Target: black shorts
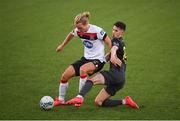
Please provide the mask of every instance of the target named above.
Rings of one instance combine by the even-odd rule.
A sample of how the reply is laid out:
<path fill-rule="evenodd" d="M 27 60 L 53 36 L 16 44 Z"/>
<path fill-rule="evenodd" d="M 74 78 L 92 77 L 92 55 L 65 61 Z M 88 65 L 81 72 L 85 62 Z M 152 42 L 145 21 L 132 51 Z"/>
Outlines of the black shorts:
<path fill-rule="evenodd" d="M 89 62 L 92 62 L 96 67 L 96 68 L 93 73 L 93 74 L 101 70 L 103 67 L 105 63 L 106 62 L 101 62 L 100 60 L 96 59 L 89 60 L 84 57 L 83 57 L 79 60 L 78 60 L 75 62 L 71 64 L 74 68 L 75 70 L 75 74 L 76 76 L 80 76 L 80 67 L 85 64 Z"/>
<path fill-rule="evenodd" d="M 106 86 L 105 88 L 106 92 L 112 96 L 114 96 L 116 93 L 118 91 L 123 88 L 123 87 L 125 83 L 125 74 L 126 66 L 123 62 L 121 66 L 119 69 L 113 68 L 112 68 L 108 71 L 101 71 L 100 73 L 104 76 L 105 80 L 105 84 Z"/>

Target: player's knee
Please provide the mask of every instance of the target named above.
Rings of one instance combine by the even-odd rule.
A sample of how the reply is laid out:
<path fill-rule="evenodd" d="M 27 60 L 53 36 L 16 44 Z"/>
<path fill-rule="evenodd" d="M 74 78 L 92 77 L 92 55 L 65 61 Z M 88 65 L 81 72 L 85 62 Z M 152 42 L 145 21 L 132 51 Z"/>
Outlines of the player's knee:
<path fill-rule="evenodd" d="M 97 99 L 95 99 L 95 104 L 98 106 L 102 106 L 102 102 L 103 103 L 101 100 Z"/>

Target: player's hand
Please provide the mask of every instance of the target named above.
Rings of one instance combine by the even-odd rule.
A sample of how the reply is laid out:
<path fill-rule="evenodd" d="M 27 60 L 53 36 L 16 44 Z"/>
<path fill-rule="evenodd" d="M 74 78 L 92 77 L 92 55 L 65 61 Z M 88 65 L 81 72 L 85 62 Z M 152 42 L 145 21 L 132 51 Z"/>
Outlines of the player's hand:
<path fill-rule="evenodd" d="M 57 52 L 61 52 L 63 50 L 64 46 L 62 44 L 58 46 L 56 50 Z"/>
<path fill-rule="evenodd" d="M 122 62 L 119 58 L 115 57 L 111 57 L 110 61 L 116 66 L 120 66 L 121 67 Z"/>

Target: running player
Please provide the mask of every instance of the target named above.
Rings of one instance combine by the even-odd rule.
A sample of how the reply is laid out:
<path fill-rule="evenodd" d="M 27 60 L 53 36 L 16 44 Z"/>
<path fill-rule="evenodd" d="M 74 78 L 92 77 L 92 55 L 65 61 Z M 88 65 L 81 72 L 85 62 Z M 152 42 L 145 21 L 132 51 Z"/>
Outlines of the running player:
<path fill-rule="evenodd" d="M 113 27 L 112 32 L 113 39 L 112 40 L 112 47 L 110 53 L 110 67 L 109 71 L 102 71 L 96 74 L 95 76 L 88 79 L 78 95 L 74 98 L 66 102 L 68 104 L 75 104 L 75 106 L 81 106 L 84 100 L 84 96 L 89 92 L 93 85 L 102 84 L 106 85 L 106 87 L 101 90 L 97 96 L 95 100 L 95 103 L 99 106 L 103 106 L 107 107 L 110 106 L 114 106 L 123 105 L 124 104 L 137 109 L 139 108 L 137 104 L 134 102 L 130 96 L 126 96 L 125 99 L 120 100 L 114 100 L 110 99 L 110 97 L 115 95 L 117 91 L 118 91 L 122 88 L 123 88 L 125 81 L 125 74 L 126 66 L 125 62 L 126 58 L 125 53 L 125 45 L 122 38 L 126 28 L 126 25 L 122 22 L 116 22 Z M 118 59 L 120 63 L 118 64 L 112 64 Z"/>
<path fill-rule="evenodd" d="M 75 76 L 80 76 L 79 87 L 79 91 L 80 91 L 83 85 L 84 85 L 88 75 L 90 75 L 99 71 L 102 69 L 105 63 L 104 48 L 104 43 L 106 43 L 110 49 L 112 47 L 110 38 L 107 35 L 105 31 L 101 28 L 95 25 L 89 24 L 89 20 L 90 14 L 89 12 L 85 12 L 78 14 L 74 19 L 74 23 L 75 29 L 68 34 L 63 43 L 58 46 L 56 50 L 57 52 L 61 52 L 66 44 L 74 37 L 78 36 L 81 40 L 84 45 L 84 56 L 79 60 L 78 60 L 72 64 L 66 69 L 62 75 L 60 80 L 59 91 L 59 97 L 55 99 L 54 106 L 56 106 L 60 105 L 64 103 L 66 91 L 68 87 L 68 80 Z"/>

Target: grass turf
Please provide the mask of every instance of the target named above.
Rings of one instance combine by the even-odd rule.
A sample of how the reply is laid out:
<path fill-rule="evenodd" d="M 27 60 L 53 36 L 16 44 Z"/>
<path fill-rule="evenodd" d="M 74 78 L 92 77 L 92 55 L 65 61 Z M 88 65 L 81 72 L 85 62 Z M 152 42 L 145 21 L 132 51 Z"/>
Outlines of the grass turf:
<path fill-rule="evenodd" d="M 180 119 L 179 112 L 180 114 L 180 85 L 179 81 L 180 65 L 180 33 L 180 0 L 153 0 L 149 1 L 145 0 L 120 0 L 122 1 L 114 0 L 93 0 L 89 1 L 79 0 L 76 1 L 70 0 L 0 0 L 0 102 L 1 106 L 0 111 L 0 119 Z M 102 86 L 94 87 L 86 97 L 84 105 L 78 109 L 72 106 L 57 107 L 48 112 L 41 111 L 38 104 L 41 97 L 47 95 L 54 97 L 58 95 L 58 81 L 62 73 L 66 68 L 70 64 L 81 57 L 83 53 L 83 48 L 82 44 L 78 38 L 71 41 L 65 48 L 61 54 L 55 52 L 58 43 L 63 41 L 68 32 L 72 30 L 73 17 L 81 11 L 90 11 L 92 15 L 91 23 L 100 26 L 106 30 L 110 37 L 111 33 L 112 24 L 118 20 L 124 21 L 127 25 L 127 31 L 125 37 L 128 55 L 128 62 L 126 76 L 126 83 L 125 88 L 120 91 L 112 98 L 122 98 L 127 95 L 131 95 L 140 106 L 140 110 L 131 109 L 124 106 L 111 108 L 99 108 L 94 105 L 94 100 Z M 78 91 L 78 77 L 71 79 L 69 88 L 66 99 L 70 99 L 76 95 Z M 108 64 L 103 68 L 108 70 Z"/>

